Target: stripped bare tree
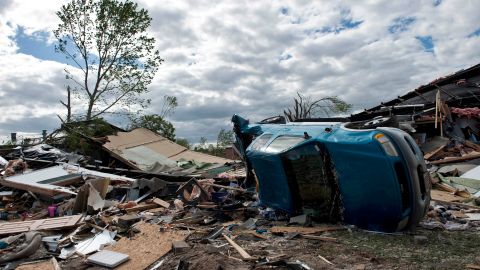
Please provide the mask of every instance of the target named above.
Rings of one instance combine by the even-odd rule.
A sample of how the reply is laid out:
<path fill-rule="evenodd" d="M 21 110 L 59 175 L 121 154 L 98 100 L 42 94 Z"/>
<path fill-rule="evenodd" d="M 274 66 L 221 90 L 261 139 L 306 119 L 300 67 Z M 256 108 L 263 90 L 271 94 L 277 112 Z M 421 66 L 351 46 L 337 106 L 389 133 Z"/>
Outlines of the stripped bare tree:
<path fill-rule="evenodd" d="M 312 97 L 302 95 L 301 93 L 297 92 L 297 97 L 294 98 L 294 104 L 292 108 L 287 108 L 284 112 L 285 117 L 290 121 L 294 121 L 298 119 L 305 119 L 320 116 L 325 116 L 329 117 L 333 113 L 344 113 L 350 110 L 352 105 L 347 103 L 341 99 L 336 96 L 329 96 L 314 100 Z"/>

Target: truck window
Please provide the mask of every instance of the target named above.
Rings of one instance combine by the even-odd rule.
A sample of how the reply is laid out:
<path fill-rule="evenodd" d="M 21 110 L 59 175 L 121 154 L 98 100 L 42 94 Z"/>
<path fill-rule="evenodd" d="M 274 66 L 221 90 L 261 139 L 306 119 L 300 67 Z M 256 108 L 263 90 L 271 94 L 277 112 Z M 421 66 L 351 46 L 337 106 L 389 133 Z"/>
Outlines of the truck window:
<path fill-rule="evenodd" d="M 266 149 L 265 151 L 267 152 L 274 153 L 278 153 L 295 145 L 305 140 L 306 139 L 302 136 L 280 136 L 275 139 L 270 144 Z"/>
<path fill-rule="evenodd" d="M 270 139 L 272 136 L 272 134 L 263 134 L 255 140 L 255 141 L 252 145 L 252 149 L 254 150 L 258 150 L 264 146 Z"/>

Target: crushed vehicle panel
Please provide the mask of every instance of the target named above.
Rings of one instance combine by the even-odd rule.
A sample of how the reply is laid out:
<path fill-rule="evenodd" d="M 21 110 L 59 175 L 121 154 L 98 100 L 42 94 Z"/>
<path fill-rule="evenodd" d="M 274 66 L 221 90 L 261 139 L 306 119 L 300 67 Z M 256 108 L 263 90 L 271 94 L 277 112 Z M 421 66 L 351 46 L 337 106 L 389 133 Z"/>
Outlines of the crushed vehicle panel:
<path fill-rule="evenodd" d="M 348 124 L 326 123 L 250 124 L 240 116 L 234 115 L 232 120 L 237 138 L 237 148 L 244 156 L 250 174 L 258 183 L 260 200 L 265 205 L 294 214 L 303 212 L 312 214 L 318 219 L 324 221 L 343 221 L 369 230 L 396 231 L 414 228 L 423 217 L 428 209 L 430 198 L 430 182 L 421 151 L 408 134 L 400 130 L 392 128 L 382 128 L 362 130 L 348 128 Z"/>

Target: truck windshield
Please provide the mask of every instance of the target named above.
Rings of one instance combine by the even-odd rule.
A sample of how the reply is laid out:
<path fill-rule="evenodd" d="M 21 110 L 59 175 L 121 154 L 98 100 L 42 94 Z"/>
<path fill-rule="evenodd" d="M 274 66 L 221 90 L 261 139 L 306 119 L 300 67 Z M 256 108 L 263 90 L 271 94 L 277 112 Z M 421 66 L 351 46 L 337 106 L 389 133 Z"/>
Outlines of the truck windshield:
<path fill-rule="evenodd" d="M 263 134 L 255 140 L 255 141 L 252 145 L 252 150 L 258 150 L 264 146 L 270 139 L 272 136 L 272 134 Z"/>
<path fill-rule="evenodd" d="M 275 138 L 266 149 L 265 151 L 271 153 L 278 153 L 283 151 L 305 140 L 305 138 L 301 136 L 280 136 L 276 138 Z"/>

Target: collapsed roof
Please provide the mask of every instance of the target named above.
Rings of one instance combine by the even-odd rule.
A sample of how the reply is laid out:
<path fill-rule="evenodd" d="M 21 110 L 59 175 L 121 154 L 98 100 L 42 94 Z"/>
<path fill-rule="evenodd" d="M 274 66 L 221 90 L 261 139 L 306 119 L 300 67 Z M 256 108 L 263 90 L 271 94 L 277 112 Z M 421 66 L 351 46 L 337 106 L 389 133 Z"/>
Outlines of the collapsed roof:
<path fill-rule="evenodd" d="M 480 106 L 480 63 L 469 68 L 444 77 L 439 78 L 425 85 L 420 86 L 414 90 L 387 102 L 382 102 L 381 104 L 351 116 L 351 121 L 360 121 L 370 119 L 376 116 L 393 114 L 412 113 L 423 111 L 430 108 L 435 107 L 435 100 L 437 91 L 440 91 L 441 99 L 443 101 L 451 107 L 473 107 Z"/>
<path fill-rule="evenodd" d="M 115 135 L 107 136 L 107 141 L 103 146 L 110 154 L 133 168 L 151 173 L 166 172 L 184 174 L 190 174 L 198 172 L 200 170 L 207 170 L 223 166 L 226 163 L 233 163 L 233 160 L 227 159 L 190 150 L 167 139 L 154 132 L 144 128 L 138 128 L 128 132 L 119 132 Z"/>

